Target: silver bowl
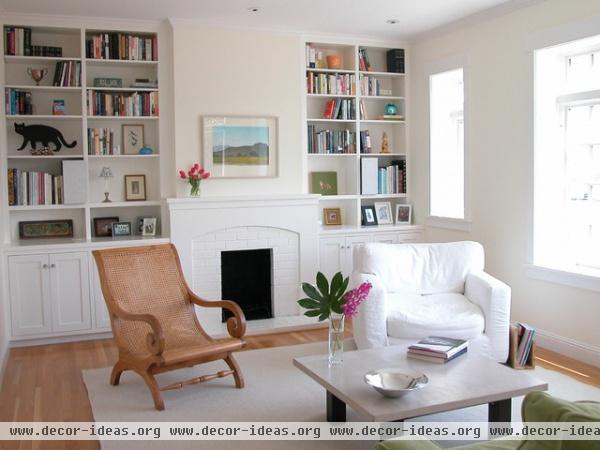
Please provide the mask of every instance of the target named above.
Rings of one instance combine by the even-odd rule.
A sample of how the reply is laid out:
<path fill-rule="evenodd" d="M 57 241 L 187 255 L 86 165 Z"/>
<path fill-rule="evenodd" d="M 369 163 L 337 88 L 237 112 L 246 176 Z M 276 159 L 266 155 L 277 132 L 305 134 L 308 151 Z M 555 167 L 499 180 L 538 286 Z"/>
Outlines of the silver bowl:
<path fill-rule="evenodd" d="M 420 389 L 428 384 L 428 377 L 423 373 L 400 368 L 385 368 L 383 369 L 378 369 L 367 372 L 364 376 L 364 381 L 378 392 L 387 397 L 396 398 L 401 396 L 409 392 Z"/>

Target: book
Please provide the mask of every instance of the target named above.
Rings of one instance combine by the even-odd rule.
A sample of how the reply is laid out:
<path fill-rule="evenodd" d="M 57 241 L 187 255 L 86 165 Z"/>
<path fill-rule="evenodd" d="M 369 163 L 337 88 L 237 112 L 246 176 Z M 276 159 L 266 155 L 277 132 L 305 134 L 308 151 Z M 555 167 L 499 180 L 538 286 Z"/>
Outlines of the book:
<path fill-rule="evenodd" d="M 444 358 L 448 358 L 468 347 L 468 341 L 460 339 L 432 336 L 421 340 L 409 347 L 409 352 L 414 351 L 424 351 L 433 356 Z"/>
<path fill-rule="evenodd" d="M 518 323 L 519 337 L 519 343 L 517 349 L 517 360 L 520 366 L 524 366 L 527 362 L 533 344 L 535 333 L 535 329 L 529 325 L 524 323 Z"/>
<path fill-rule="evenodd" d="M 52 110 L 52 114 L 55 115 L 65 115 L 65 100 L 61 99 L 54 99 L 53 101 Z"/>
<path fill-rule="evenodd" d="M 366 157 L 361 159 L 361 194 L 366 195 L 377 194 L 378 188 L 378 159 L 375 157 Z"/>
<path fill-rule="evenodd" d="M 62 161 L 63 181 L 63 196 L 64 204 L 81 204 L 87 202 L 86 165 L 83 160 L 67 160 Z"/>
<path fill-rule="evenodd" d="M 418 353 L 408 351 L 407 357 L 411 358 L 430 362 L 440 364 L 444 364 L 450 361 L 459 357 L 467 352 L 467 347 L 464 347 L 463 349 L 455 353 L 451 356 L 446 358 Z"/>
<path fill-rule="evenodd" d="M 62 204 L 62 198 L 54 194 L 55 186 L 62 184 L 62 177 L 48 173 L 33 171 L 26 171 L 14 168 L 10 168 L 7 173 L 8 191 L 8 198 L 9 206 L 43 205 L 58 204 Z"/>
<path fill-rule="evenodd" d="M 85 48 L 87 58 L 97 59 L 136 60 L 145 61 L 157 61 L 158 57 L 158 48 L 156 36 L 146 36 L 117 33 L 100 33 L 86 36 Z"/>
<path fill-rule="evenodd" d="M 400 120 L 398 121 L 404 120 L 404 116 L 400 115 L 382 115 L 378 117 L 381 120 Z"/>

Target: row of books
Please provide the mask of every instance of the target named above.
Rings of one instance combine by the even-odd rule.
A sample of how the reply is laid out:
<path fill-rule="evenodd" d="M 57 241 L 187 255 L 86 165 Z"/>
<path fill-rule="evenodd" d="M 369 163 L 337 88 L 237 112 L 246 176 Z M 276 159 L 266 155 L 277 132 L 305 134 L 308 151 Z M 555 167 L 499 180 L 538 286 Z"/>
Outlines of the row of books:
<path fill-rule="evenodd" d="M 532 348 L 536 331 L 534 328 L 527 324 L 521 323 L 517 323 L 518 333 L 517 361 L 520 366 L 525 366 L 529 358 Z"/>
<path fill-rule="evenodd" d="M 120 154 L 120 146 L 116 141 L 114 128 L 88 128 L 87 132 L 88 146 L 88 155 L 116 155 Z"/>
<path fill-rule="evenodd" d="M 89 90 L 87 93 L 87 103 L 88 115 L 109 116 L 158 116 L 159 112 L 158 101 L 158 92 L 143 92 L 125 93 L 121 94 Z"/>
<path fill-rule="evenodd" d="M 316 131 L 315 125 L 308 125 L 308 154 L 352 154 L 356 153 L 356 133 L 349 130 L 324 130 Z"/>
<path fill-rule="evenodd" d="M 331 74 L 325 73 L 307 72 L 307 81 L 306 79 L 307 89 L 309 94 L 320 94 L 343 95 L 355 95 L 356 82 L 355 75 L 349 74 Z"/>
<path fill-rule="evenodd" d="M 158 51 L 157 38 L 149 36 L 140 36 L 118 33 L 103 33 L 86 37 L 86 57 L 96 59 L 136 60 L 145 61 L 158 61 Z"/>
<path fill-rule="evenodd" d="M 70 87 L 77 87 L 81 86 L 81 63 L 78 61 L 61 61 L 56 63 L 55 71 L 53 81 L 53 86 Z"/>
<path fill-rule="evenodd" d="M 392 161 L 389 166 L 378 168 L 378 194 L 390 194 L 405 193 L 406 191 L 405 185 L 406 181 L 405 170 L 405 160 L 399 160 L 395 161 Z"/>
<path fill-rule="evenodd" d="M 8 194 L 9 206 L 42 205 L 63 204 L 63 176 L 48 173 L 33 171 L 25 171 L 17 169 L 8 169 Z"/>
<path fill-rule="evenodd" d="M 360 89 L 361 95 L 378 96 L 382 95 L 381 92 L 381 84 L 380 80 L 370 76 L 360 76 Z"/>
<path fill-rule="evenodd" d="M 358 53 L 359 59 L 359 70 L 362 71 L 369 71 L 371 70 L 371 66 L 369 62 L 367 51 L 368 50 L 364 48 L 360 48 Z"/>
<path fill-rule="evenodd" d="M 443 364 L 448 362 L 466 353 L 468 349 L 468 341 L 465 340 L 431 336 L 422 340 L 408 347 L 407 357 L 426 361 L 434 363 Z"/>
<path fill-rule="evenodd" d="M 62 57 L 62 47 L 31 45 L 31 28 L 17 27 L 4 27 L 4 42 L 5 46 L 4 51 L 5 55 L 14 56 L 32 56 L 55 57 Z"/>
<path fill-rule="evenodd" d="M 353 99 L 346 99 L 336 98 L 338 99 L 333 99 L 326 102 L 323 115 L 323 118 L 327 119 L 348 120 L 352 120 L 356 119 L 356 114 L 355 107 Z"/>
<path fill-rule="evenodd" d="M 31 98 L 31 92 L 27 91 L 21 91 L 10 88 L 5 88 L 5 111 L 6 115 L 29 115 L 33 114 L 33 108 Z"/>

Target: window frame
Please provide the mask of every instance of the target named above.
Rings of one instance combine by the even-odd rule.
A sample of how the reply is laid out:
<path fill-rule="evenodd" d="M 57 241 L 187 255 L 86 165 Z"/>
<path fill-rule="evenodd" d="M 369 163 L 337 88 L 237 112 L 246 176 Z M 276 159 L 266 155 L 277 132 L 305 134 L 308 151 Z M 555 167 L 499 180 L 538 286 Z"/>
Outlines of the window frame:
<path fill-rule="evenodd" d="M 529 219 L 529 235 L 528 262 L 523 265 L 528 278 L 587 290 L 600 292 L 600 272 L 583 270 L 576 265 L 563 267 L 553 267 L 549 265 L 544 265 L 543 261 L 536 260 L 536 248 L 538 244 L 536 236 L 536 204 L 538 180 L 538 165 L 539 151 L 538 142 L 541 130 L 538 118 L 538 108 L 540 100 L 540 90 L 537 83 L 538 77 L 537 52 L 557 47 L 561 47 L 572 44 L 574 48 L 580 47 L 580 52 L 564 51 L 559 51 L 562 57 L 567 57 L 600 49 L 600 34 L 597 27 L 600 26 L 600 20 L 593 23 L 573 23 L 560 27 L 531 35 L 529 39 L 532 93 L 531 102 L 532 135 L 530 200 L 531 204 Z M 598 104 L 600 97 L 600 90 L 588 89 L 584 91 L 558 95 L 555 99 L 555 105 L 564 125 L 566 121 L 566 111 L 568 106 L 580 106 L 591 103 Z"/>
<path fill-rule="evenodd" d="M 470 70 L 466 55 L 454 55 L 444 59 L 428 63 L 425 72 L 427 87 L 427 153 L 428 163 L 427 168 L 428 172 L 427 197 L 427 216 L 425 222 L 429 227 L 463 231 L 467 232 L 471 231 L 471 212 L 470 141 Z M 431 77 L 441 73 L 462 69 L 463 73 L 463 185 L 464 218 L 455 218 L 431 215 L 431 105 Z"/>

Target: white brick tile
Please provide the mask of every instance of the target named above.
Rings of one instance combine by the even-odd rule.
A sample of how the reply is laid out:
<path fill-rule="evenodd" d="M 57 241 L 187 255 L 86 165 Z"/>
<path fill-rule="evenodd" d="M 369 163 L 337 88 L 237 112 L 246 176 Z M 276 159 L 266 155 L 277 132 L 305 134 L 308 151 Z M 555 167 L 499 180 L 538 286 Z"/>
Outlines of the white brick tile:
<path fill-rule="evenodd" d="M 248 247 L 246 241 L 242 241 L 232 240 L 226 242 L 226 247 L 228 250 L 245 249 Z"/>
<path fill-rule="evenodd" d="M 255 232 L 246 231 L 242 232 L 237 232 L 235 237 L 239 240 L 245 240 L 258 239 L 258 232 Z"/>
<path fill-rule="evenodd" d="M 264 230 L 259 232 L 259 238 L 262 239 L 266 239 L 279 238 L 280 236 L 280 231 L 275 229 L 262 229 Z"/>
<path fill-rule="evenodd" d="M 247 248 L 262 249 L 266 248 L 270 248 L 266 239 L 253 239 L 247 241 Z"/>

